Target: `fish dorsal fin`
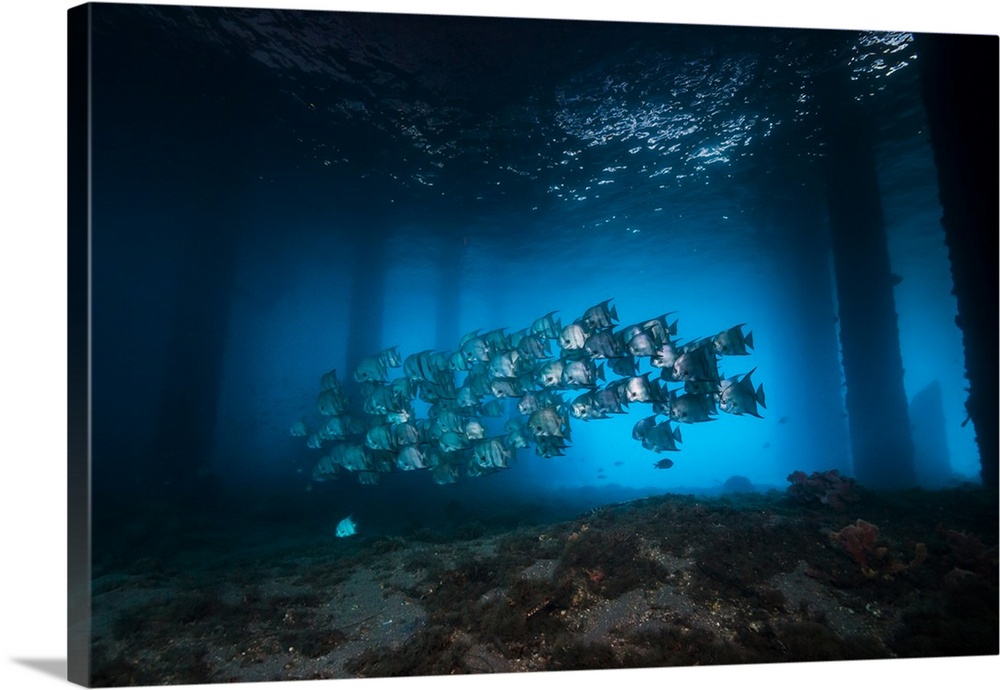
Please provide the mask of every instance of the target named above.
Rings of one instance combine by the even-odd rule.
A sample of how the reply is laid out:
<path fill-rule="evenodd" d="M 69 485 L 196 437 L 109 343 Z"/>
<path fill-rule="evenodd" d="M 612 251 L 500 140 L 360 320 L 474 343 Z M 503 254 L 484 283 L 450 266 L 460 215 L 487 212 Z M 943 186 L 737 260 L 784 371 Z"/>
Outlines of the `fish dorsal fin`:
<path fill-rule="evenodd" d="M 470 341 L 478 337 L 481 329 L 478 328 L 462 336 L 459 343 L 460 348 Z"/>

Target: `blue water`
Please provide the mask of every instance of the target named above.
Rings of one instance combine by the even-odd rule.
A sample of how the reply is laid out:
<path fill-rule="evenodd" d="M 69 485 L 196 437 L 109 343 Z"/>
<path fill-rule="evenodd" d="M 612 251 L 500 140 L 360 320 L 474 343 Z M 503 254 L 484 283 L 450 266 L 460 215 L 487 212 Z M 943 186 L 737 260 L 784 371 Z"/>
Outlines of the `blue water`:
<path fill-rule="evenodd" d="M 188 500 L 201 507 L 251 502 L 291 513 L 306 508 L 329 513 L 330 525 L 354 512 L 362 532 L 376 524 L 389 533 L 406 519 L 444 520 L 440 506 L 452 500 L 500 504 L 527 496 L 538 505 L 589 505 L 664 492 L 719 491 L 727 478 L 741 474 L 757 487 L 784 489 L 790 472 L 852 468 L 839 368 L 832 257 L 809 255 L 790 238 L 825 237 L 824 147 L 816 90 L 828 72 L 840 70 L 874 124 L 879 187 L 893 273 L 907 397 L 940 382 L 948 473 L 927 488 L 978 478 L 973 425 L 963 426 L 966 380 L 931 150 L 920 96 L 913 37 L 908 34 L 735 29 L 100 5 L 94 12 L 93 478 L 100 500 Z M 288 432 L 297 419 L 316 427 L 319 378 L 333 368 L 348 382 L 360 356 L 397 345 L 401 353 L 457 349 L 460 336 L 476 329 L 521 329 L 554 309 L 564 325 L 611 297 L 623 326 L 672 312 L 684 343 L 745 323 L 756 344 L 749 356 L 722 358 L 723 376 L 753 373 L 767 393 L 763 419 L 719 413 L 713 422 L 679 425 L 684 438 L 669 470 L 653 468 L 659 458 L 630 437 L 633 424 L 650 413 L 639 404 L 612 420 L 572 421 L 572 444 L 564 457 L 543 458 L 523 448 L 505 471 L 438 487 L 427 470 L 388 473 L 377 486 L 362 486 L 347 472 L 337 482 L 313 483 L 312 470 L 323 454 Z"/>

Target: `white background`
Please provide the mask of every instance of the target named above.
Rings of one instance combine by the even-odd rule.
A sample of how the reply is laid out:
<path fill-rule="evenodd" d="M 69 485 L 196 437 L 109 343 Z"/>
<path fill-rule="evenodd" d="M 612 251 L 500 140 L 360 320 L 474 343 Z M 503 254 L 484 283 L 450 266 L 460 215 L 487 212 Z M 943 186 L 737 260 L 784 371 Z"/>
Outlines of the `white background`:
<path fill-rule="evenodd" d="M 22 689 L 59 687 L 65 683 L 66 633 L 66 361 L 65 116 L 66 10 L 74 4 L 52 0 L 17 0 L 5 3 L 0 29 L 2 84 L 0 170 L 0 233 L 0 415 L 2 532 L 0 574 L 0 688 Z M 998 34 L 999 3 L 982 0 L 947 0 L 934 3 L 892 0 L 829 0 L 825 3 L 723 0 L 654 3 L 667 8 L 655 10 L 642 1 L 480 0 L 476 3 L 439 0 L 300 0 L 195 2 L 204 5 L 455 14 L 475 14 L 713 24 L 900 30 L 932 32 Z M 865 687 L 940 688 L 962 683 L 987 684 L 999 677 L 1000 657 L 949 660 L 888 661 L 548 674 L 489 677 L 253 684 L 254 689 L 305 687 L 447 687 L 506 688 L 511 681 L 538 689 L 555 682 L 652 687 L 755 687 L 840 688 L 847 684 Z"/>

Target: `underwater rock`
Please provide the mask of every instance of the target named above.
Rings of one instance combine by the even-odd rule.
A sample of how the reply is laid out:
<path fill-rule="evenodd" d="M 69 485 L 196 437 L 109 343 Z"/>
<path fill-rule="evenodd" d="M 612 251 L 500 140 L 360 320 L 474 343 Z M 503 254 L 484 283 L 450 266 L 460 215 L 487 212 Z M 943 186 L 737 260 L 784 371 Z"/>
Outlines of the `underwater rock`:
<path fill-rule="evenodd" d="M 841 476 L 837 470 L 832 469 L 824 472 L 814 472 L 808 475 L 801 471 L 795 471 L 786 478 L 791 484 L 787 490 L 788 495 L 798 502 L 805 503 L 817 502 L 831 507 L 837 510 L 842 510 L 848 502 L 856 502 L 860 497 L 857 490 L 858 486 L 854 479 Z"/>
<path fill-rule="evenodd" d="M 724 482 L 722 490 L 724 494 L 735 493 L 755 493 L 756 490 L 751 482 L 747 477 L 739 475 L 733 475 Z"/>

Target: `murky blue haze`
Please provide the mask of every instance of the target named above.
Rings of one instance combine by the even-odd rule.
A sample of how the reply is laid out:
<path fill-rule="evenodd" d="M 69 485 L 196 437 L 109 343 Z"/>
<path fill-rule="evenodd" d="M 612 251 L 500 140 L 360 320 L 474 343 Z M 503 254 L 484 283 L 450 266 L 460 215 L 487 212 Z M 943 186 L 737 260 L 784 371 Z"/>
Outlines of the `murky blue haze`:
<path fill-rule="evenodd" d="M 909 34 L 720 28 L 100 5 L 94 15 L 93 480 L 98 503 L 183 499 L 202 508 L 236 506 L 292 516 L 306 510 L 334 524 L 350 512 L 368 532 L 446 521 L 443 505 L 520 505 L 581 507 L 663 492 L 718 491 L 733 474 L 782 491 L 791 471 L 852 470 L 837 343 L 838 324 L 824 182 L 825 140 L 820 102 L 832 82 L 865 107 L 873 131 L 879 190 L 889 246 L 907 399 L 939 383 L 942 418 L 913 420 L 918 474 L 931 487 L 978 480 L 973 425 L 965 425 L 964 362 L 917 69 L 919 43 Z M 396 345 L 403 357 L 426 350 L 455 352 L 464 334 L 501 328 L 512 334 L 553 310 L 565 326 L 611 297 L 621 327 L 670 313 L 683 344 L 742 324 L 754 334 L 751 354 L 720 359 L 722 376 L 752 374 L 767 394 L 761 418 L 718 413 L 712 422 L 681 425 L 680 451 L 656 454 L 632 439 L 632 427 L 651 411 L 639 402 L 609 419 L 571 420 L 572 442 L 564 456 L 545 458 L 523 447 L 500 472 L 438 485 L 429 469 L 383 473 L 377 485 L 364 485 L 348 470 L 329 481 L 313 482 L 314 468 L 329 448 L 313 449 L 288 431 L 300 419 L 313 431 L 326 420 L 317 410 L 320 376 L 334 368 L 347 388 L 359 358 Z M 917 428 L 944 433 L 946 456 L 923 457 Z M 503 420 L 486 419 L 489 434 L 503 434 Z M 670 470 L 653 467 L 662 456 L 674 460 Z"/>

